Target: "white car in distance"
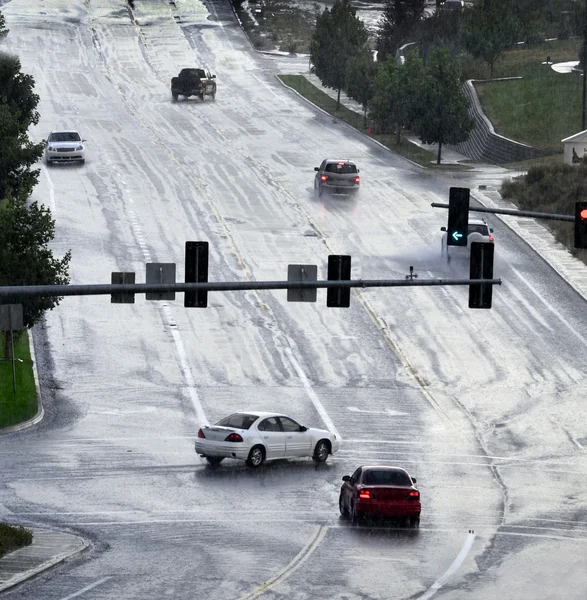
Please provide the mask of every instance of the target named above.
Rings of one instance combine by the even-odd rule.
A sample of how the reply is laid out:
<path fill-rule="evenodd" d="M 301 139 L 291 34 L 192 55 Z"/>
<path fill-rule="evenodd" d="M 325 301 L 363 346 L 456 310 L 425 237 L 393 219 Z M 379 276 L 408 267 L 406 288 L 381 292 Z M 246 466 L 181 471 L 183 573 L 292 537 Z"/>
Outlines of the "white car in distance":
<path fill-rule="evenodd" d="M 85 164 L 85 149 L 83 143 L 84 141 L 78 132 L 73 130 L 61 130 L 59 131 L 52 131 L 48 136 L 44 153 L 46 164 L 49 166 L 56 162 L 78 162 L 81 164 Z"/>
<path fill-rule="evenodd" d="M 328 456 L 339 449 L 340 441 L 336 435 L 326 430 L 305 427 L 286 415 L 278 413 L 251 411 L 252 412 L 235 413 L 222 419 L 213 425 L 206 425 L 200 428 L 195 443 L 195 451 L 212 465 L 217 466 L 226 458 L 230 458 L 244 460 L 251 468 L 258 468 L 266 461 L 304 457 L 311 457 L 317 462 L 325 462 Z"/>
<path fill-rule="evenodd" d="M 493 229 L 489 227 L 485 219 L 479 218 L 470 218 L 468 222 L 467 249 L 470 252 L 472 242 L 479 242 L 494 243 Z M 444 231 L 441 242 L 441 254 L 447 256 L 448 260 L 450 260 L 449 248 L 458 250 L 465 247 L 453 246 L 447 246 L 447 232 L 446 227 L 441 227 L 441 231 Z"/>

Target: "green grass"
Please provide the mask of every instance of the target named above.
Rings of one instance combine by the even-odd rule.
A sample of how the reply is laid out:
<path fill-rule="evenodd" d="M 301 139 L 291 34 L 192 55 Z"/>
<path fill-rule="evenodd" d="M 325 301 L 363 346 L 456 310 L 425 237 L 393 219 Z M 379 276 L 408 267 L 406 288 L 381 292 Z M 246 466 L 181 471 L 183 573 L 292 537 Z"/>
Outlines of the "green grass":
<path fill-rule="evenodd" d="M 0 362 L 0 428 L 19 424 L 34 417 L 37 412 L 37 398 L 31 358 L 28 341 L 28 331 L 23 333 L 15 343 L 15 356 L 24 362 L 15 362 L 16 382 L 16 394 L 13 390 L 12 369 L 12 362 Z M 0 354 L 4 359 L 4 334 L 0 332 Z"/>
<path fill-rule="evenodd" d="M 364 124 L 364 116 L 343 106 L 337 110 L 336 100 L 315 86 L 303 75 L 279 75 L 280 79 L 288 86 L 294 89 L 308 100 L 334 117 L 343 121 L 359 131 L 366 134 L 367 130 Z M 436 154 L 423 149 L 403 138 L 401 144 L 396 144 L 396 135 L 376 134 L 370 134 L 370 137 L 381 143 L 391 150 L 421 165 L 434 168 L 463 170 L 470 168 L 462 165 L 442 165 L 438 166 L 435 164 Z"/>
<path fill-rule="evenodd" d="M 555 154 L 549 156 L 512 163 L 504 164 L 500 166 L 517 171 L 525 171 L 534 166 L 547 166 L 555 164 L 562 164 L 564 156 L 563 154 Z"/>
<path fill-rule="evenodd" d="M 547 43 L 507 52 L 496 68 L 494 77 L 505 77 L 522 76 L 521 80 L 481 83 L 475 85 L 485 112 L 498 133 L 512 139 L 555 153 L 563 152 L 560 140 L 579 131 L 581 127 L 581 78 L 578 73 L 562 74 L 556 73 L 550 66 L 541 64 L 549 55 L 554 62 L 577 60 L 580 41 L 573 40 Z"/>
<path fill-rule="evenodd" d="M 0 557 L 24 546 L 30 545 L 32 543 L 33 535 L 31 531 L 20 526 L 13 526 L 0 522 Z"/>

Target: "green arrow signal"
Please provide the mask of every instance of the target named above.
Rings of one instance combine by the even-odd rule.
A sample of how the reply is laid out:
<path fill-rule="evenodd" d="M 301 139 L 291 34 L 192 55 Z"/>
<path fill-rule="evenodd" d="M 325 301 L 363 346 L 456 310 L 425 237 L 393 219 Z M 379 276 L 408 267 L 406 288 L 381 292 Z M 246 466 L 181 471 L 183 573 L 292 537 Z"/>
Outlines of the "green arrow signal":
<path fill-rule="evenodd" d="M 464 234 L 457 232 L 453 232 L 452 236 L 455 241 L 457 241 L 464 236 L 462 235 Z"/>

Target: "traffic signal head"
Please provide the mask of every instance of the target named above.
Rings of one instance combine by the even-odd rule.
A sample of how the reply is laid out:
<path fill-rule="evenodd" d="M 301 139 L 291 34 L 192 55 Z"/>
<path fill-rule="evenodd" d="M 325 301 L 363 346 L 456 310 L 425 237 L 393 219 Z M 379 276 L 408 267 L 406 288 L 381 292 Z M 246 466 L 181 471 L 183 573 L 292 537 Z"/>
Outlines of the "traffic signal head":
<path fill-rule="evenodd" d="M 451 187 L 449 193 L 449 206 L 447 232 L 447 245 L 452 246 L 467 246 L 468 228 L 468 219 L 470 192 L 469 188 L 461 188 Z"/>
<path fill-rule="evenodd" d="M 348 281 L 351 277 L 351 256 L 347 255 L 328 255 L 328 268 L 327 279 L 330 281 L 336 280 L 343 281 Z M 348 308 L 350 305 L 350 288 L 335 287 L 327 288 L 327 307 L 341 307 Z"/>
<path fill-rule="evenodd" d="M 208 258 L 209 246 L 208 242 L 199 242 L 187 241 L 185 245 L 185 283 L 204 282 L 208 282 Z M 203 308 L 207 307 L 207 301 L 208 291 L 193 290 L 184 292 L 184 307 L 199 307 Z"/>
<path fill-rule="evenodd" d="M 587 248 L 587 202 L 575 202 L 575 239 L 574 248 Z"/>
<path fill-rule="evenodd" d="M 493 279 L 494 244 L 490 242 L 474 242 L 471 244 L 470 263 L 470 279 Z M 493 284 L 474 284 L 469 286 L 469 308 L 478 309 L 491 309 Z"/>

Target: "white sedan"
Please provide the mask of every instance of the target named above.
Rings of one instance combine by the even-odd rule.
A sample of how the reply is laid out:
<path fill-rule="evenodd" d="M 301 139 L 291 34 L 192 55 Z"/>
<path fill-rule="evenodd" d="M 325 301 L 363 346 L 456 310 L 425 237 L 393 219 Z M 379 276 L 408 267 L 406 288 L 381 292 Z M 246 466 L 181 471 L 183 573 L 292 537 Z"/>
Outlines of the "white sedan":
<path fill-rule="evenodd" d="M 214 425 L 206 425 L 199 429 L 195 445 L 195 451 L 213 465 L 217 465 L 225 458 L 244 459 L 251 468 L 260 467 L 265 461 L 301 457 L 311 457 L 317 462 L 325 462 L 328 456 L 339 449 L 340 441 L 336 435 L 326 430 L 305 427 L 289 417 L 278 413 L 253 411 L 244 413 L 236 413 L 224 418 Z"/>
<path fill-rule="evenodd" d="M 85 151 L 83 143 L 84 141 L 78 132 L 73 130 L 51 131 L 48 137 L 45 149 L 45 159 L 48 166 L 56 162 L 78 162 L 81 164 L 85 164 Z"/>

